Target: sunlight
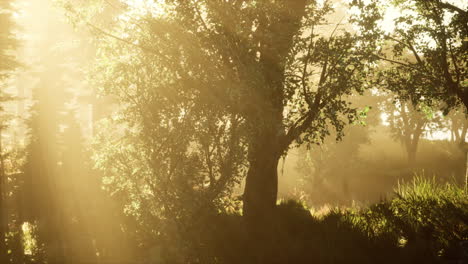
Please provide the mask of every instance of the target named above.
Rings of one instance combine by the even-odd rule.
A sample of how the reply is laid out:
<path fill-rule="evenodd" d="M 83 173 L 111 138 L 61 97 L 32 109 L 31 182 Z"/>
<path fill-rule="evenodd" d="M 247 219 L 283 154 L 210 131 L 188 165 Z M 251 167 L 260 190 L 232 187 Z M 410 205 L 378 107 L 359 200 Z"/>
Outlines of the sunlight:
<path fill-rule="evenodd" d="M 380 26 L 381 26 L 385 33 L 392 33 L 395 28 L 395 21 L 393 21 L 401 15 L 401 14 L 400 10 L 393 6 L 388 6 L 390 7 L 387 7 L 385 12 L 384 19 L 380 22 Z"/>
<path fill-rule="evenodd" d="M 425 138 L 432 141 L 433 140 L 450 140 L 451 138 L 451 134 L 450 130 L 438 130 L 434 131 L 428 130 L 426 128 L 423 138 Z M 380 116 L 380 120 L 382 125 L 386 127 L 390 127 L 390 123 L 389 118 L 390 118 L 390 114 L 386 113 L 381 113 Z"/>
<path fill-rule="evenodd" d="M 131 12 L 133 15 L 140 16 L 150 15 L 154 17 L 159 17 L 164 16 L 167 12 L 167 6 L 164 0 L 122 0 L 124 3 L 131 7 Z"/>
<path fill-rule="evenodd" d="M 34 237 L 34 227 L 31 223 L 27 222 L 24 222 L 21 227 L 23 235 L 24 250 L 24 254 L 27 255 L 32 255 L 33 253 L 37 248 L 37 242 L 35 238 Z"/>
<path fill-rule="evenodd" d="M 450 90 L 464 87 L 467 69 L 462 40 L 464 25 L 453 13 L 434 19 L 445 8 L 463 14 L 465 6 L 455 7 L 446 4 L 455 0 L 443 0 L 443 6 L 425 11 L 423 0 L 326 0 L 306 1 L 276 0 L 0 0 L 0 127 L 0 217 L 0 238 L 0 264 L 147 263 L 363 263 L 437 263 L 463 255 L 458 244 L 466 229 L 463 220 L 468 217 L 464 202 L 468 200 L 467 142 L 468 128 L 467 99 Z M 445 27 L 458 34 L 446 34 L 446 45 L 429 41 Z M 440 231 L 427 237 L 425 224 L 437 223 Z M 406 56 L 408 48 L 415 54 L 416 62 Z M 442 203 L 424 203 L 428 199 Z"/>

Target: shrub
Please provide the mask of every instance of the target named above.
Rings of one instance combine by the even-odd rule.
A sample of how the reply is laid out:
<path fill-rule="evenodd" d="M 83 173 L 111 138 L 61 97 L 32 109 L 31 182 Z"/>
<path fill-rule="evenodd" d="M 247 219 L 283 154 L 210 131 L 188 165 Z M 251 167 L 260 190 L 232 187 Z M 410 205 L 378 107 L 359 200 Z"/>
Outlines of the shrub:
<path fill-rule="evenodd" d="M 463 263 L 463 259 L 467 259 L 466 250 L 468 214 L 467 194 L 459 187 L 450 184 L 440 185 L 433 179 L 429 180 L 417 177 L 412 182 L 398 185 L 394 199 L 375 204 L 367 208 L 352 207 L 343 209 L 335 208 L 320 216 L 311 214 L 309 209 L 299 202 L 291 200 L 280 202 L 277 208 L 275 219 L 271 219 L 273 228 L 270 233 L 272 243 L 271 254 L 263 263 L 315 263 L 319 264 L 354 263 L 364 264 L 370 263 Z M 183 263 L 254 263 L 255 245 L 260 241 L 252 241 L 246 229 L 240 212 L 222 213 L 212 211 L 199 218 L 185 236 L 191 243 L 191 256 Z"/>

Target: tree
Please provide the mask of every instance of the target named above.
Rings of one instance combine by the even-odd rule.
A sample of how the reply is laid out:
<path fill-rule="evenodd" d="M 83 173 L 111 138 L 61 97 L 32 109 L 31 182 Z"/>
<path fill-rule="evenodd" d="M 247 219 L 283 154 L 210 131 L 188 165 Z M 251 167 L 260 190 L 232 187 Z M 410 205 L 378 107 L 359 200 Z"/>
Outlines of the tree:
<path fill-rule="evenodd" d="M 359 156 L 361 148 L 370 143 L 373 127 L 377 125 L 380 120 L 380 112 L 377 107 L 382 96 L 374 95 L 370 91 L 365 95 L 357 95 L 352 99 L 353 105 L 358 106 L 360 110 L 360 119 L 345 128 L 344 132 L 346 136 L 340 141 L 336 141 L 336 132 L 327 138 L 319 145 L 305 146 L 301 146 L 298 151 L 296 165 L 296 169 L 300 176 L 300 182 L 299 186 L 300 194 L 308 198 L 309 205 L 320 206 L 327 203 L 335 203 L 344 204 L 349 203 L 353 198 L 349 185 L 350 179 L 360 172 L 358 172 L 363 163 Z M 335 165 L 339 162 L 339 166 Z"/>
<path fill-rule="evenodd" d="M 36 102 L 31 109 L 31 116 L 29 122 L 29 143 L 26 148 L 27 154 L 26 162 L 24 166 L 24 186 L 22 190 L 24 194 L 23 203 L 24 217 L 23 221 L 35 224 L 37 225 L 38 246 L 44 255 L 36 256 L 39 261 L 47 261 L 50 263 L 62 263 L 65 257 L 64 252 L 63 230 L 64 216 L 59 204 L 60 199 L 55 199 L 63 194 L 60 178 L 60 149 L 58 135 L 60 118 L 59 111 L 63 109 L 61 104 L 62 94 L 60 94 L 60 87 L 47 72 L 42 74 L 38 84 L 34 90 L 33 97 Z M 52 100 L 48 95 L 52 91 L 55 95 Z"/>
<path fill-rule="evenodd" d="M 468 129 L 468 120 L 466 114 L 463 110 L 464 109 L 455 109 L 451 111 L 447 117 L 450 121 L 450 129 L 451 141 L 452 141 L 456 144 L 463 146 L 466 141 L 466 137 Z"/>
<path fill-rule="evenodd" d="M 297 168 L 302 175 L 302 183 L 300 187 L 303 192 L 309 196 L 308 202 L 318 206 L 328 203 L 334 202 L 338 204 L 348 204 L 352 199 L 349 188 L 350 172 L 356 170 L 360 164 L 358 155 L 360 147 L 370 142 L 369 133 L 369 128 L 361 125 L 353 125 L 345 129 L 346 136 L 339 142 L 332 138 L 327 138 L 323 144 L 311 147 L 310 149 L 302 148 L 297 163 Z M 336 166 L 338 161 L 340 165 Z"/>
<path fill-rule="evenodd" d="M 409 166 L 414 166 L 419 142 L 422 136 L 429 131 L 435 129 L 439 122 L 432 109 L 422 103 L 416 105 L 401 99 L 391 96 L 388 101 L 383 103 L 387 113 L 388 113 L 388 120 L 393 137 L 400 141 L 406 150 L 407 158 Z"/>
<path fill-rule="evenodd" d="M 395 7 L 399 9 L 401 15 L 395 19 L 395 30 L 383 37 L 391 47 L 393 57 L 381 54 L 377 56 L 384 61 L 391 62 L 395 67 L 389 71 L 398 72 L 405 72 L 410 80 L 416 80 L 419 85 L 414 87 L 388 86 L 390 90 L 397 91 L 403 89 L 406 93 L 411 94 L 414 101 L 425 101 L 427 105 L 433 102 L 444 102 L 442 108 L 446 114 L 453 108 L 462 103 L 468 109 L 467 63 L 468 59 L 467 54 L 468 43 L 466 39 L 468 32 L 468 13 L 465 7 L 459 7 L 440 0 L 414 0 L 410 1 L 394 1 Z"/>
<path fill-rule="evenodd" d="M 10 76 L 13 70 L 17 68 L 18 64 L 14 55 L 14 51 L 17 46 L 17 42 L 14 33 L 15 24 L 12 18 L 13 9 L 12 4 L 13 1 L 1 1 L 0 4 L 0 85 L 4 88 L 6 81 Z M 5 236 L 8 230 L 8 223 L 6 206 L 6 191 L 5 191 L 7 180 L 4 155 L 5 155 L 2 139 L 2 133 L 8 124 L 2 119 L 0 126 L 0 262 L 5 263 L 10 262 L 8 255 L 8 251 L 5 239 Z M 9 95 L 5 93 L 4 89 L 1 89 L 0 94 L 0 100 L 2 103 L 12 98 Z M 5 109 L 1 109 L 2 113 Z"/>
<path fill-rule="evenodd" d="M 11 71 L 18 67 L 18 63 L 14 54 L 14 50 L 15 50 L 18 44 L 14 33 L 15 25 L 12 16 L 14 10 L 12 6 L 13 1 L 2 1 L 0 4 L 0 38 L 1 42 L 0 47 L 0 78 L 3 82 L 3 80 L 11 75 Z"/>
<path fill-rule="evenodd" d="M 314 1 L 299 0 L 291 1 L 175 1 L 165 1 L 163 13 L 157 4 L 149 4 L 144 14 L 139 16 L 129 5 L 129 12 L 112 32 L 95 25 L 90 26 L 106 40 L 101 61 L 106 62 L 97 79 L 107 79 L 105 89 L 112 94 L 118 95 L 128 107 L 132 122 L 141 133 L 152 140 L 145 144 L 157 162 L 191 161 L 187 154 L 190 146 L 204 145 L 199 137 L 202 131 L 207 131 L 206 135 L 217 138 L 210 126 L 225 127 L 223 135 L 231 135 L 218 146 L 229 151 L 235 151 L 238 142 L 244 142 L 247 152 L 245 157 L 248 163 L 242 211 L 252 233 L 267 240 L 265 236 L 274 214 L 277 196 L 277 168 L 279 159 L 295 143 L 320 143 L 329 133 L 329 124 L 336 129 L 339 138 L 346 121 L 355 119 L 356 113 L 345 98 L 354 91 L 361 92 L 366 88 L 364 77 L 371 68 L 377 33 L 351 34 L 338 24 L 330 26 L 325 19 L 333 11 L 329 0 L 320 5 Z M 169 150 L 177 149 L 179 154 L 169 161 L 170 155 L 159 157 L 162 143 L 170 146 Z M 380 15 L 367 13 L 360 26 L 367 27 Z M 174 171 L 174 175 L 166 179 L 182 177 L 187 171 Z M 207 161 L 203 167 L 210 172 L 210 165 Z M 204 146 L 199 153 L 211 152 Z M 73 12 L 75 7 L 71 4 L 66 7 Z M 178 138 L 167 142 L 166 138 Z M 148 128 L 164 129 L 149 131 Z"/>

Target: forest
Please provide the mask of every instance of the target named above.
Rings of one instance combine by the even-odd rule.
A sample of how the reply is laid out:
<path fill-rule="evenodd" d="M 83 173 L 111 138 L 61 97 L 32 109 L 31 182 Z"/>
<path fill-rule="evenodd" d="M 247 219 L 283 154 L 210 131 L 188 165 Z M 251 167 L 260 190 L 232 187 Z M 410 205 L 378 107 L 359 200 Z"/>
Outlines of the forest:
<path fill-rule="evenodd" d="M 0 264 L 250 264 L 431 263 L 468 264 L 468 0 L 0 0 Z"/>

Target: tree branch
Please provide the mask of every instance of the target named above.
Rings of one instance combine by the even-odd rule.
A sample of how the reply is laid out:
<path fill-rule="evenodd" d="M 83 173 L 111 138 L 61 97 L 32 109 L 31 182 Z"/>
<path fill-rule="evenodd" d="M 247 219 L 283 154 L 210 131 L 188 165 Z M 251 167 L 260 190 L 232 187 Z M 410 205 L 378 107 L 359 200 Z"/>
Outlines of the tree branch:
<path fill-rule="evenodd" d="M 133 46 L 150 53 L 160 56 L 164 57 L 161 52 L 148 47 L 143 46 L 132 42 L 126 39 L 119 37 L 104 30 L 88 22 L 86 22 L 86 25 L 90 27 L 94 30 L 101 34 L 111 38 L 115 39 L 131 46 Z"/>
<path fill-rule="evenodd" d="M 462 15 L 467 16 L 468 14 L 468 12 L 463 10 L 460 8 L 451 4 L 444 2 L 439 2 L 440 7 L 450 10 L 454 12 L 457 12 L 461 14 Z"/>

